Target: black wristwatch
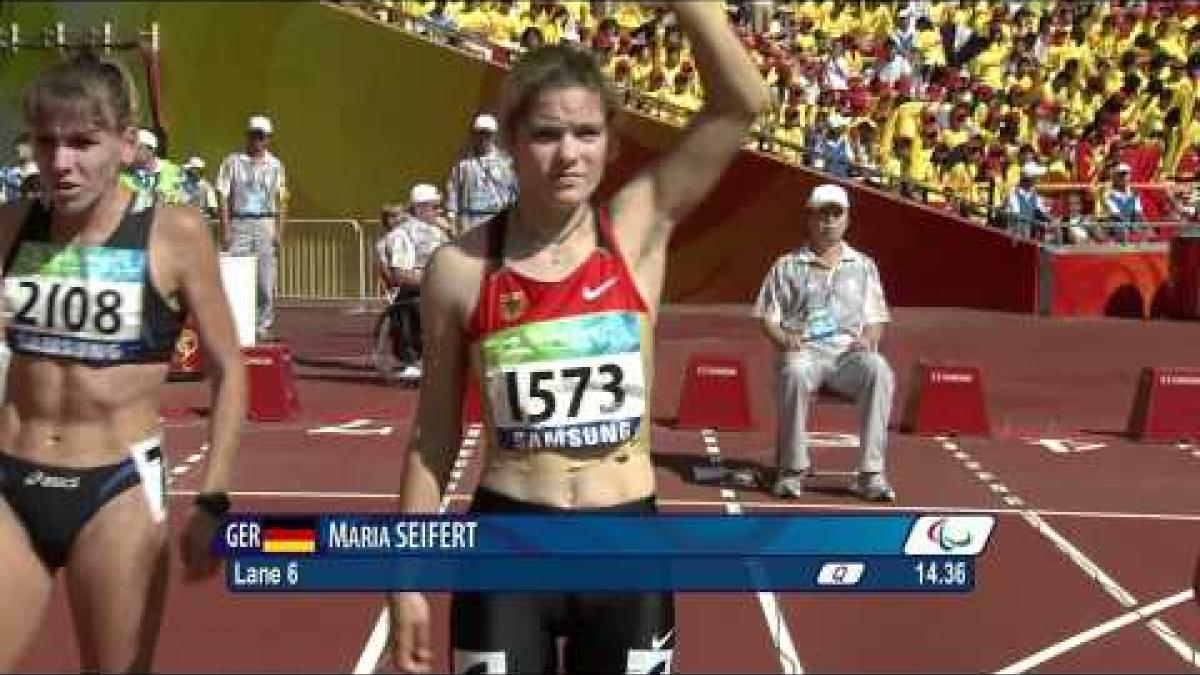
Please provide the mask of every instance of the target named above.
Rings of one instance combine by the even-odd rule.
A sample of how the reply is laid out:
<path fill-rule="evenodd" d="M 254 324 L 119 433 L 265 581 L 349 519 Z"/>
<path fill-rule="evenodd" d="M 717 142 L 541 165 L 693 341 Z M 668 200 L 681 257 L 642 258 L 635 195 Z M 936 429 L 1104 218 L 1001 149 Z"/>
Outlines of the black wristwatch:
<path fill-rule="evenodd" d="M 231 501 L 227 492 L 209 492 L 197 494 L 194 501 L 195 507 L 216 518 L 223 518 L 229 511 L 231 507 Z"/>

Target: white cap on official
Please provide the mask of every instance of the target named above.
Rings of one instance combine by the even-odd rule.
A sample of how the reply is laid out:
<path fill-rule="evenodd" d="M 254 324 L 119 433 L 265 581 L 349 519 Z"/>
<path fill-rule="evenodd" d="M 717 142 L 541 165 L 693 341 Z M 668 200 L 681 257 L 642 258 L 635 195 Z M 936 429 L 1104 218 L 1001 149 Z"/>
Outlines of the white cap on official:
<path fill-rule="evenodd" d="M 1115 171 L 1119 173 L 1131 173 L 1131 166 L 1127 163 L 1122 162 L 1115 167 Z"/>
<path fill-rule="evenodd" d="M 841 186 L 834 184 L 824 184 L 815 188 L 811 193 L 807 204 L 809 208 L 815 208 L 827 205 L 837 205 L 845 209 L 849 209 L 849 199 L 846 190 Z"/>
<path fill-rule="evenodd" d="M 203 169 L 206 165 L 203 159 L 196 156 L 191 156 L 183 165 L 183 169 Z"/>
<path fill-rule="evenodd" d="M 273 126 L 270 118 L 264 115 L 254 115 L 249 120 L 247 130 L 250 131 L 256 131 L 268 134 L 273 134 Z"/>
<path fill-rule="evenodd" d="M 152 131 L 143 128 L 137 130 L 137 144 L 145 146 L 152 150 L 158 150 L 158 143 L 157 136 Z"/>
<path fill-rule="evenodd" d="M 493 115 L 484 113 L 475 117 L 473 124 L 473 130 L 494 133 L 498 131 L 498 123 L 496 119 Z"/>
<path fill-rule="evenodd" d="M 1035 162 L 1027 162 L 1022 168 L 1022 176 L 1025 178 L 1037 178 L 1046 174 L 1047 170 L 1039 164 Z"/>
<path fill-rule="evenodd" d="M 410 203 L 414 204 L 437 203 L 441 203 L 441 194 L 437 187 L 431 184 L 423 183 L 414 186 L 411 191 L 410 196 Z"/>

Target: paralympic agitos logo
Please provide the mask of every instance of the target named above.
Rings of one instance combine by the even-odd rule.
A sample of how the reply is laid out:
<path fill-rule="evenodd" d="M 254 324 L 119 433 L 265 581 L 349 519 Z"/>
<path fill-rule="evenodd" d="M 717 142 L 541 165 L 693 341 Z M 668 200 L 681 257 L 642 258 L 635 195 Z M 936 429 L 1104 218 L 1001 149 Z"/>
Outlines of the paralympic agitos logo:
<path fill-rule="evenodd" d="M 957 520 L 947 517 L 942 517 L 933 521 L 927 528 L 927 536 L 929 540 L 947 553 L 970 547 L 974 539 L 970 527 L 965 527 Z"/>

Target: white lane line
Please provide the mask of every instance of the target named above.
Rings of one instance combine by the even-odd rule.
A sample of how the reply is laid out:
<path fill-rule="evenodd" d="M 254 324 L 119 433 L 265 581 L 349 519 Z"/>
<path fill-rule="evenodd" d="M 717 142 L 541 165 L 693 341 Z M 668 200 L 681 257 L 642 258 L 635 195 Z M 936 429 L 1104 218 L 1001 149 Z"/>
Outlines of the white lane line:
<path fill-rule="evenodd" d="M 772 643 L 776 650 L 783 673 L 797 675 L 805 673 L 797 653 L 791 633 L 774 591 L 758 591 L 757 596 Z M 739 499 L 736 491 L 731 489 L 721 489 L 722 503 L 726 512 L 731 515 L 739 515 L 743 513 L 743 506 Z M 705 429 L 700 432 L 710 450 L 716 447 L 716 452 L 712 453 L 718 466 L 722 464 L 716 431 Z"/>
<path fill-rule="evenodd" d="M 1039 515 L 1030 510 L 1020 512 L 1021 517 L 1052 544 L 1073 563 L 1082 570 L 1106 593 L 1127 609 L 1132 609 L 1139 604 L 1137 599 L 1065 537 L 1054 529 Z M 1157 618 L 1147 622 L 1147 627 L 1186 662 L 1194 666 L 1200 666 L 1200 659 L 1195 648 L 1182 638 L 1169 626 Z M 997 482 L 987 482 L 992 492 L 1003 495 L 1009 495 L 1010 491 L 1006 486 Z M 988 476 L 989 480 L 995 480 L 994 475 L 979 473 L 978 477 Z"/>
<path fill-rule="evenodd" d="M 1040 533 L 1048 539 L 1066 556 L 1081 569 L 1107 593 L 1127 609 L 1133 609 L 1139 604 L 1136 598 L 1073 544 L 1035 513 L 1022 513 L 1023 518 Z M 1159 619 L 1154 619 L 1148 622 L 1147 627 L 1161 639 L 1187 663 L 1200 667 L 1200 660 L 1195 649 L 1184 640 L 1171 628 Z"/>
<path fill-rule="evenodd" d="M 390 629 L 390 622 L 389 611 L 386 604 L 381 610 L 372 630 L 352 672 L 357 675 L 375 672 L 378 667 L 380 659 L 387 646 Z M 455 500 L 454 492 L 457 488 L 457 482 L 447 485 L 437 513 L 445 513 Z M 463 449 L 467 447 L 469 442 L 474 446 L 474 440 L 479 437 L 481 429 L 480 425 L 474 424 L 469 427 L 460 447 L 456 463 L 460 459 Z"/>
<path fill-rule="evenodd" d="M 1177 605 L 1192 599 L 1195 591 L 1189 589 L 1134 610 L 1110 620 L 1050 646 L 997 671 L 997 675 L 1018 675 L 1072 650 L 1131 624 L 1151 617 Z"/>

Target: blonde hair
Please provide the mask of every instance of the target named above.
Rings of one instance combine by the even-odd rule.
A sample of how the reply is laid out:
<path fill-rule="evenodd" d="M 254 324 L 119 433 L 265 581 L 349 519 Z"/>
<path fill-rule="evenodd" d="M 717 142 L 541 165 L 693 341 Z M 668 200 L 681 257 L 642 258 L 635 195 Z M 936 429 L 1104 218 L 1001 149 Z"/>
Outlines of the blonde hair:
<path fill-rule="evenodd" d="M 94 52 L 85 49 L 70 59 L 44 70 L 25 90 L 23 101 L 24 116 L 28 125 L 34 126 L 42 120 L 63 119 L 87 121 L 104 130 L 120 133 L 135 125 L 138 113 L 134 86 L 128 71 L 118 62 L 99 58 Z"/>
<path fill-rule="evenodd" d="M 604 73 L 596 56 L 585 49 L 567 44 L 546 44 L 526 53 L 513 67 L 504 81 L 500 104 L 501 134 L 511 141 L 518 124 L 526 114 L 533 100 L 544 91 L 581 87 L 599 94 L 603 102 L 605 121 L 610 126 L 622 107 L 620 96 Z"/>

